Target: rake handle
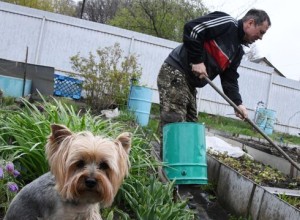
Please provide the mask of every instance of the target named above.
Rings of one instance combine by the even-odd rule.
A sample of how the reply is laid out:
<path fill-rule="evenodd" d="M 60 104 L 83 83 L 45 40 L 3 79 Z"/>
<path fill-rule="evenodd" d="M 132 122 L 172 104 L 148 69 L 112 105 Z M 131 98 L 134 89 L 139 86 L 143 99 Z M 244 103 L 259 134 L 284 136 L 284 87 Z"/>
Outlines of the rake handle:
<path fill-rule="evenodd" d="M 278 146 L 257 126 L 251 119 L 247 118 L 245 118 L 245 122 L 246 121 L 257 131 L 274 147 L 291 163 L 294 167 L 300 171 L 300 168 L 298 164 L 293 160 Z M 233 107 L 235 111 L 242 115 L 243 115 L 243 113 L 234 102 L 230 99 L 214 84 L 209 78 L 205 76 L 205 79 L 210 85 Z"/>

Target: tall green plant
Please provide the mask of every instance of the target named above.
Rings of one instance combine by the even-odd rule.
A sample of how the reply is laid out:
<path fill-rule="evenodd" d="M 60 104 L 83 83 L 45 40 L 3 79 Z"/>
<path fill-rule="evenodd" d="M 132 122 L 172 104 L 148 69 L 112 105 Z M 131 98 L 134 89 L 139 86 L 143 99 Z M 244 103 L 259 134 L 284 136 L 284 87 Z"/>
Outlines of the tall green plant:
<path fill-rule="evenodd" d="M 54 123 L 63 124 L 70 128 L 73 132 L 85 130 L 89 130 L 95 134 L 113 137 L 117 137 L 121 132 L 128 131 L 133 134 L 133 141 L 130 156 L 131 167 L 129 176 L 123 184 L 112 207 L 102 210 L 103 218 L 106 219 L 123 219 L 162 219 L 166 220 L 181 219 L 193 219 L 191 211 L 185 209 L 186 203 L 181 201 L 173 202 L 172 191 L 173 186 L 172 183 L 161 184 L 157 176 L 157 166 L 160 165 L 151 155 L 151 151 L 150 138 L 144 135 L 143 129 L 132 122 L 128 122 L 129 116 L 127 121 L 108 120 L 104 119 L 99 116 L 94 116 L 89 113 L 74 112 L 74 107 L 64 104 L 54 98 L 51 102 L 44 101 L 41 103 L 33 104 L 23 99 L 23 108 L 18 109 L 18 111 L 0 110 L 0 157 L 7 158 L 9 154 L 12 161 L 19 164 L 22 180 L 29 182 L 48 171 L 48 167 L 44 153 L 44 147 L 47 137 L 50 132 L 50 124 Z"/>
<path fill-rule="evenodd" d="M 112 46 L 97 50 L 95 56 L 90 52 L 88 57 L 81 57 L 79 53 L 76 55 L 71 57 L 72 67 L 78 74 L 76 74 L 84 79 L 83 85 L 86 95 L 87 104 L 97 111 L 111 107 L 124 106 L 126 103 L 130 87 L 131 79 L 139 79 L 141 75 L 141 68 L 137 61 L 137 57 L 134 55 L 124 56 L 119 44 L 117 43 Z M 74 73 L 69 75 L 74 76 Z"/>
<path fill-rule="evenodd" d="M 106 210 L 105 215 L 109 219 L 115 219 L 114 216 L 120 216 L 116 219 L 156 220 L 190 220 L 194 219 L 194 214 L 191 210 L 187 209 L 187 205 L 186 201 L 180 201 L 174 202 L 173 191 L 174 187 L 174 183 L 161 183 L 157 176 L 157 167 L 162 165 L 161 163 L 156 161 L 151 154 L 151 137 L 143 135 L 144 131 L 143 128 L 138 127 L 134 127 L 132 149 L 130 155 L 131 165 L 130 174 L 123 184 L 115 200 L 115 205 L 111 208 Z M 123 210 L 130 210 L 127 213 Z"/>
<path fill-rule="evenodd" d="M 146 183 L 137 179 L 133 178 L 129 180 L 130 184 L 123 184 L 122 191 L 126 202 L 134 212 L 136 219 L 141 220 L 187 220 L 185 219 L 193 220 L 194 213 L 187 209 L 187 201 L 179 202 L 173 202 L 173 196 L 172 194 L 174 187 L 173 183 L 167 184 L 163 184 L 157 180 L 154 176 L 150 175 L 147 180 L 149 181 Z"/>
<path fill-rule="evenodd" d="M 0 120 L 0 155 L 5 157 L 12 155 L 14 159 L 22 164 L 22 168 L 21 172 L 24 176 L 24 180 L 28 182 L 48 171 L 48 164 L 45 158 L 44 149 L 47 139 L 47 137 L 50 133 L 50 124 L 54 123 L 63 124 L 65 125 L 74 131 L 89 130 L 93 132 L 99 132 L 99 130 L 110 135 L 115 133 L 121 130 L 121 126 L 116 123 L 111 123 L 107 120 L 104 120 L 98 116 L 93 116 L 88 112 L 81 116 L 79 112 L 75 112 L 73 107 L 65 104 L 55 99 L 50 102 L 45 101 L 36 105 L 31 103 L 24 99 L 22 101 L 24 106 L 23 108 L 19 108 L 18 111 L 6 110 L 0 110 L 1 115 Z"/>

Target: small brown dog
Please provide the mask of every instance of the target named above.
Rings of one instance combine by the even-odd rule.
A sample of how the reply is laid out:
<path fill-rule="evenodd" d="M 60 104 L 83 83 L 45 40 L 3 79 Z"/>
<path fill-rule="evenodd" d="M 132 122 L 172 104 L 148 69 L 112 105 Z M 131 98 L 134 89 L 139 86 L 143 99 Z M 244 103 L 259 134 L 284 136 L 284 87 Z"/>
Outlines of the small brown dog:
<path fill-rule="evenodd" d="M 46 153 L 50 168 L 50 172 L 43 175 L 22 189 L 12 201 L 4 219 L 7 220 L 35 220 L 39 219 L 50 220 L 101 220 L 100 207 L 106 207 L 111 205 L 118 190 L 128 172 L 129 166 L 129 161 L 128 156 L 131 146 L 131 134 L 127 132 L 120 134 L 116 140 L 112 140 L 98 136 L 94 136 L 89 132 L 72 133 L 68 128 L 62 125 L 51 125 L 52 132 L 48 140 L 46 147 Z"/>

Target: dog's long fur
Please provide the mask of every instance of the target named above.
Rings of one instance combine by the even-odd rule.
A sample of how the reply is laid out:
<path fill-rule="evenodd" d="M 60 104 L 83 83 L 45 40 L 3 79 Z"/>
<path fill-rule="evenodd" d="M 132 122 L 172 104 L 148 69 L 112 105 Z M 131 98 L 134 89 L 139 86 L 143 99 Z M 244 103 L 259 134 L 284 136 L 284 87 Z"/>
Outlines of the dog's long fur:
<path fill-rule="evenodd" d="M 23 188 L 12 201 L 6 214 L 4 220 L 34 220 L 38 219 L 49 220 L 101 220 L 100 207 L 110 206 L 124 178 L 128 174 L 129 164 L 128 156 L 131 145 L 131 134 L 127 132 L 120 134 L 116 140 L 112 140 L 98 136 L 94 136 L 89 132 L 72 133 L 69 129 L 61 125 L 51 125 L 51 132 L 46 147 L 46 153 L 50 168 L 50 172 L 46 173 Z"/>

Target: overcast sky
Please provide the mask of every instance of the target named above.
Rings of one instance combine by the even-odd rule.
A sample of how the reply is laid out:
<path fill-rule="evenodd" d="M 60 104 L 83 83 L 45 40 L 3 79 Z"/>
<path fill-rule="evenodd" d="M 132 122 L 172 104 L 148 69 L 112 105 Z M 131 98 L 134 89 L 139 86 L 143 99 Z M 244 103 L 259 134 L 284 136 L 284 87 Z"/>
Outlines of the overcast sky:
<path fill-rule="evenodd" d="M 236 18 L 240 18 L 251 8 L 263 9 L 269 14 L 272 25 L 261 41 L 259 39 L 256 43 L 257 51 L 260 57 L 265 57 L 284 75 L 288 78 L 299 81 L 300 79 L 300 23 L 300 9 L 299 11 L 300 2 L 296 0 L 203 0 L 203 3 L 212 11 L 218 10 L 226 12 Z"/>

